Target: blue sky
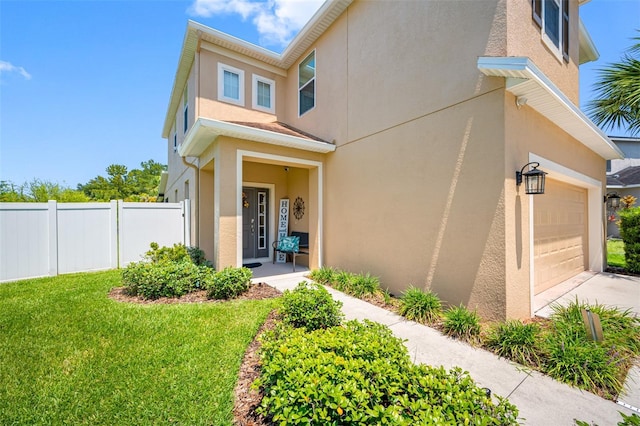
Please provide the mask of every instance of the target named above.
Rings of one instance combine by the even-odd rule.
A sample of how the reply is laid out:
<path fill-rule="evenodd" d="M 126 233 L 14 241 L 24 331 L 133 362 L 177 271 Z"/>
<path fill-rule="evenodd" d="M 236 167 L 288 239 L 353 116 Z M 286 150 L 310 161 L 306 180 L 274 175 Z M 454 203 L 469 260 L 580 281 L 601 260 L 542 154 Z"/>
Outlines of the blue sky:
<path fill-rule="evenodd" d="M 148 0 L 64 1 L 0 0 L 0 180 L 9 180 L 18 184 L 37 178 L 73 187 L 105 172 L 107 165 L 118 163 L 134 169 L 149 158 L 166 164 L 167 145 L 160 135 L 187 21 L 191 19 L 275 51 L 281 51 L 288 41 L 321 4 L 322 0 L 272 0 L 268 2 L 252 0 Z M 581 15 L 601 55 L 599 61 L 581 66 L 581 99 L 583 104 L 590 99 L 596 69 L 618 60 L 640 27 L 640 0 L 592 0 L 581 8 Z"/>

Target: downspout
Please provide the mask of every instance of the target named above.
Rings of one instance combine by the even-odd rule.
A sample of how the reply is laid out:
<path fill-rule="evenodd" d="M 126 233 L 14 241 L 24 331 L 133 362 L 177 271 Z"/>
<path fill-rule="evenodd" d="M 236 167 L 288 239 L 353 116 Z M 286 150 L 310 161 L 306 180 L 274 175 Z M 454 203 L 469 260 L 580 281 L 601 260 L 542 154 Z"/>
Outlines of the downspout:
<path fill-rule="evenodd" d="M 199 167 L 196 165 L 187 161 L 185 156 L 181 156 L 181 160 L 185 166 L 193 169 L 195 177 L 195 187 L 196 199 L 194 200 L 195 220 L 195 225 L 196 229 L 195 236 L 195 246 L 199 248 L 199 202 L 200 196 L 199 173 Z"/>

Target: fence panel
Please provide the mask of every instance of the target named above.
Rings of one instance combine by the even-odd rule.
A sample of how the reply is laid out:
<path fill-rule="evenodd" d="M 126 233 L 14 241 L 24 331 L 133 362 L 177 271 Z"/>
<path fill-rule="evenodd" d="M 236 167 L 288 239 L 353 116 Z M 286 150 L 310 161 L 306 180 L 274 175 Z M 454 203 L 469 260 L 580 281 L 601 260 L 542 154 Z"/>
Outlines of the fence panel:
<path fill-rule="evenodd" d="M 49 275 L 49 211 L 46 203 L 0 203 L 0 281 L 6 281 L 15 280 L 27 277 L 37 277 Z"/>
<path fill-rule="evenodd" d="M 58 272 L 62 274 L 67 273 L 101 270 L 117 268 L 117 203 L 114 201 L 110 203 L 72 203 L 58 204 L 57 209 L 58 242 L 57 246 L 58 252 Z"/>
<path fill-rule="evenodd" d="M 140 261 L 145 252 L 149 250 L 150 243 L 155 242 L 162 246 L 171 246 L 176 243 L 185 243 L 185 228 L 183 203 L 141 203 L 125 202 L 120 204 L 119 211 L 120 246 L 120 266 L 124 267 L 131 262 Z"/>
<path fill-rule="evenodd" d="M 50 200 L 48 203 L 0 203 L 0 282 L 55 275 L 62 273 L 80 272 L 116 268 L 141 259 L 142 255 L 149 249 L 149 244 L 154 241 L 161 245 L 171 246 L 176 243 L 185 243 L 185 235 L 189 233 L 189 224 L 185 220 L 182 203 L 124 203 L 118 200 L 107 203 L 59 203 Z"/>

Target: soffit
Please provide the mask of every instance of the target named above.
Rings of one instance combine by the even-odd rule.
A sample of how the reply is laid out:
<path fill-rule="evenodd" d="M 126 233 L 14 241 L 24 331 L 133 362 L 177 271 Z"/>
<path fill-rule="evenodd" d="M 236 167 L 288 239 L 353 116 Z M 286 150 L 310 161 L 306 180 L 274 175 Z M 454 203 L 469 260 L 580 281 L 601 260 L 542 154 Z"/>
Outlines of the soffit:
<path fill-rule="evenodd" d="M 479 70 L 488 76 L 501 77 L 506 77 L 506 90 L 517 97 L 521 96 L 527 99 L 526 104 L 548 119 L 590 149 L 605 159 L 615 159 L 624 158 L 621 150 L 577 107 L 536 67 L 531 60 L 526 57 L 479 57 L 477 64 Z"/>
<path fill-rule="evenodd" d="M 199 118 L 189 131 L 178 151 L 180 156 L 200 156 L 219 136 L 223 136 L 301 150 L 320 153 L 326 153 L 335 151 L 336 145 L 301 134 L 297 136 L 289 128 L 287 134 L 272 130 L 265 130 L 262 126 L 254 127 L 244 124 L 240 124 L 205 118 Z M 273 125 L 271 129 L 278 129 L 277 125 Z"/>

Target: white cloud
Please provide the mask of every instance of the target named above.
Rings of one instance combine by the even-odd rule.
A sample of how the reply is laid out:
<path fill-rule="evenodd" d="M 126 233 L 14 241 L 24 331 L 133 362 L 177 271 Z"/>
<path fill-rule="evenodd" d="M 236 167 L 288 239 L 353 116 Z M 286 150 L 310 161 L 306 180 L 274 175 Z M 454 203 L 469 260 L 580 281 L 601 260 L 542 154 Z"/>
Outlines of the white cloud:
<path fill-rule="evenodd" d="M 0 74 L 10 72 L 16 72 L 23 76 L 25 79 L 29 80 L 31 79 L 31 75 L 22 67 L 15 66 L 12 64 L 8 62 L 4 61 L 0 61 Z"/>
<path fill-rule="evenodd" d="M 188 11 L 192 14 L 201 17 L 210 17 L 215 15 L 232 14 L 237 14 L 244 20 L 251 19 L 261 37 L 260 43 L 285 47 L 297 32 L 301 29 L 324 2 L 324 0 L 269 0 L 265 1 L 255 0 L 195 0 Z"/>

